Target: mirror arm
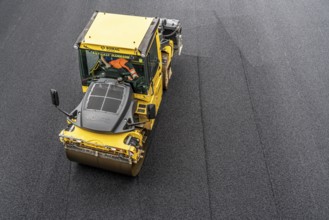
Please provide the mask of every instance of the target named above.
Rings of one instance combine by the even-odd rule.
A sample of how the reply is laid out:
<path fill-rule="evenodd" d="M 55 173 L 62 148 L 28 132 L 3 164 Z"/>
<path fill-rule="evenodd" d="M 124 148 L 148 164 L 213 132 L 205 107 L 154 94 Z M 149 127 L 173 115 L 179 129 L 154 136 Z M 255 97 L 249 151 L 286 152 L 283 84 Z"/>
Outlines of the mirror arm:
<path fill-rule="evenodd" d="M 128 126 L 134 126 L 144 124 L 148 122 L 150 122 L 150 120 L 147 120 L 147 121 L 132 123 L 127 123 Z"/>
<path fill-rule="evenodd" d="M 57 106 L 56 107 L 57 109 L 64 114 L 70 118 L 72 118 L 72 115 L 71 115 Z"/>

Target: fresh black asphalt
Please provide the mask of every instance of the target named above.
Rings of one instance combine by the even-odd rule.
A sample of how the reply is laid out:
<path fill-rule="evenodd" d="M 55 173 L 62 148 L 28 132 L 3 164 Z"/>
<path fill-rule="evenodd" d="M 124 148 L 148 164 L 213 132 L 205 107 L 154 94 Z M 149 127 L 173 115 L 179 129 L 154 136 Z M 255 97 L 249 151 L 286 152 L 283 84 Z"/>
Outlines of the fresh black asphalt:
<path fill-rule="evenodd" d="M 266 0 L 152 1 L 59 0 L 55 1 L 0 0 L 0 214 L 0 219 L 328 219 L 329 213 L 329 53 L 329 2 L 322 0 Z M 184 47 L 182 56 L 175 58 L 173 65 L 173 75 L 169 89 L 164 96 L 156 129 L 153 134 L 149 153 L 139 178 L 132 178 L 72 163 L 67 160 L 57 135 L 65 126 L 65 117 L 50 104 L 49 88 L 58 89 L 62 109 L 71 110 L 78 104 L 82 97 L 77 57 L 77 51 L 73 49 L 73 44 L 94 10 L 145 16 L 156 16 L 180 19 L 183 26 Z"/>

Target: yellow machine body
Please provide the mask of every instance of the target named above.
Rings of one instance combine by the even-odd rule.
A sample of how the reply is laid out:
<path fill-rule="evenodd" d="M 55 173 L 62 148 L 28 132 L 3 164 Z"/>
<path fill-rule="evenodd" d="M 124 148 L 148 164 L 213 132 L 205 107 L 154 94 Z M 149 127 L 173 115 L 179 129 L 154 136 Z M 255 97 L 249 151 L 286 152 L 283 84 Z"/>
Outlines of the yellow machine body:
<path fill-rule="evenodd" d="M 80 127 L 74 125 L 75 119 L 68 119 L 68 127 L 60 132 L 59 137 L 64 146 L 68 159 L 80 163 L 133 176 L 138 175 L 147 151 L 147 138 L 154 125 L 155 119 L 148 120 L 147 111 L 147 105 L 154 104 L 157 112 L 160 106 L 162 100 L 164 80 L 164 74 L 168 74 L 167 68 L 170 66 L 174 51 L 174 41 L 169 39 L 166 45 L 161 45 L 160 34 L 158 24 L 154 24 L 157 20 L 153 18 L 113 14 L 101 12 L 95 12 L 84 30 L 80 35 L 74 47 L 80 51 L 84 51 L 93 52 L 102 55 L 110 52 L 112 56 L 125 57 L 134 56 L 136 61 L 142 63 L 144 58 L 148 56 L 151 45 L 156 45 L 156 54 L 158 62 L 158 66 L 149 84 L 148 90 L 142 93 L 134 93 L 133 97 L 136 103 L 135 116 L 144 123 L 138 126 L 132 131 L 117 133 L 98 132 Z M 126 142 L 129 137 L 133 137 L 139 142 L 138 147 L 130 145 Z M 83 82 L 82 91 L 86 93 L 89 85 Z M 165 66 L 161 60 L 165 56 Z M 85 61 L 80 57 L 80 63 Z M 98 67 L 96 63 L 94 69 Z"/>

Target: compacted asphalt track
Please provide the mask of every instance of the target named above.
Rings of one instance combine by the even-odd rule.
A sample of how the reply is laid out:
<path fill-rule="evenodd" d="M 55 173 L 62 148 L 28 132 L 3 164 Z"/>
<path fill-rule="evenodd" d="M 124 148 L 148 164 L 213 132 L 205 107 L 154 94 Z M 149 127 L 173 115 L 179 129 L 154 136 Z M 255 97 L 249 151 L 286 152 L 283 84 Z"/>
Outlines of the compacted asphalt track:
<path fill-rule="evenodd" d="M 56 1 L 34 0 L 0 1 L 0 168 L 0 219 L 208 219 L 328 219 L 329 213 L 329 55 L 329 2 L 322 0 L 273 0 L 166 1 L 112 1 L 60 0 Z M 176 58 L 173 65 L 174 74 L 159 113 L 157 126 L 152 138 L 149 153 L 139 178 L 132 178 L 72 163 L 67 160 L 57 135 L 66 125 L 64 116 L 51 105 L 49 89 L 56 88 L 59 92 L 62 109 L 70 110 L 78 104 L 82 97 L 77 57 L 77 52 L 72 45 L 95 10 L 145 16 L 156 16 L 180 19 L 183 26 L 184 47 L 182 56 Z"/>

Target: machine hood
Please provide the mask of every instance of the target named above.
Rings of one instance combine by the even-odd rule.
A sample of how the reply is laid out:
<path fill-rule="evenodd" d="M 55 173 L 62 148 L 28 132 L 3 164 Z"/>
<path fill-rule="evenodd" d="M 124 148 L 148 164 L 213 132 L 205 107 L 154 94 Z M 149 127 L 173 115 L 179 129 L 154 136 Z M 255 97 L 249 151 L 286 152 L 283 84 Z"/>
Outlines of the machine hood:
<path fill-rule="evenodd" d="M 136 107 L 133 97 L 133 92 L 129 84 L 119 83 L 113 79 L 99 79 L 98 81 L 91 83 L 82 101 L 76 110 L 78 110 L 76 125 L 83 128 L 100 132 L 120 133 L 132 130 L 133 128 L 127 126 L 127 122 L 132 123 L 133 121 L 133 117 Z"/>

